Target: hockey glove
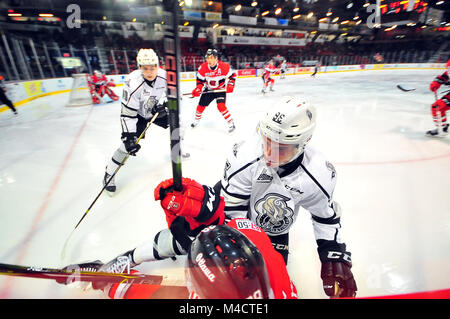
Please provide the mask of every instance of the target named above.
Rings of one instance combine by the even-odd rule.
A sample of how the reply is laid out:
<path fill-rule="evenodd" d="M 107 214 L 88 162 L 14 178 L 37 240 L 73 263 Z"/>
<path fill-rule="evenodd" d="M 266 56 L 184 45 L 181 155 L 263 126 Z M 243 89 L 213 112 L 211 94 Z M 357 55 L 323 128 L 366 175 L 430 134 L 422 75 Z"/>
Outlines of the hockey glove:
<path fill-rule="evenodd" d="M 234 83 L 228 83 L 227 87 L 226 88 L 226 93 L 232 93 L 234 89 Z"/>
<path fill-rule="evenodd" d="M 188 236 L 195 236 L 206 226 L 213 224 L 223 224 L 225 216 L 224 211 L 225 204 L 223 198 L 216 194 L 214 190 L 207 186 L 203 186 L 191 179 L 187 178 L 182 178 L 182 191 L 173 191 L 173 179 L 169 179 L 160 183 L 155 189 L 154 195 L 156 200 L 161 200 L 161 205 L 166 215 L 166 219 L 169 227 L 173 235 L 186 251 L 189 249 L 189 243 Z"/>
<path fill-rule="evenodd" d="M 432 92 L 436 92 L 439 88 L 442 85 L 436 81 L 433 81 L 430 85 L 430 89 Z"/>
<path fill-rule="evenodd" d="M 126 150 L 130 155 L 135 156 L 141 147 L 140 145 L 136 143 L 137 139 L 137 137 L 136 133 L 122 133 L 122 140 L 124 144 Z"/>
<path fill-rule="evenodd" d="M 329 251 L 326 258 L 322 258 L 321 276 L 323 283 L 324 292 L 331 298 L 350 297 L 356 297 L 357 286 L 351 271 L 352 263 L 351 265 L 350 253 Z"/>
<path fill-rule="evenodd" d="M 165 102 L 156 104 L 153 108 L 152 113 L 154 114 L 159 113 L 157 118 L 155 119 L 154 123 L 159 126 L 165 129 L 169 127 L 169 119 L 168 114 L 167 99 Z"/>
<path fill-rule="evenodd" d="M 197 97 L 201 95 L 202 90 L 203 86 L 199 85 L 192 91 L 192 96 L 195 97 Z"/>

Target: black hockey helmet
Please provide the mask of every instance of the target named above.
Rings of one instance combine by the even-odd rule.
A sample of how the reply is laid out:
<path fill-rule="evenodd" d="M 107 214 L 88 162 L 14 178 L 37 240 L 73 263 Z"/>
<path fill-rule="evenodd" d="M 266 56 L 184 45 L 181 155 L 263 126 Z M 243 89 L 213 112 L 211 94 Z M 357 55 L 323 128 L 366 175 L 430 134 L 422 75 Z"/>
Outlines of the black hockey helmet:
<path fill-rule="evenodd" d="M 255 245 L 243 234 L 237 230 L 224 225 L 206 227 L 196 238 L 191 245 L 188 255 L 188 266 L 186 270 L 186 276 L 189 290 L 202 299 L 236 299 L 251 298 L 268 299 L 271 294 L 269 279 L 264 259 Z"/>
<path fill-rule="evenodd" d="M 206 58 L 211 55 L 216 56 L 214 57 L 218 58 L 218 53 L 217 49 L 213 49 L 211 48 L 207 50 L 205 54 L 205 58 Z"/>

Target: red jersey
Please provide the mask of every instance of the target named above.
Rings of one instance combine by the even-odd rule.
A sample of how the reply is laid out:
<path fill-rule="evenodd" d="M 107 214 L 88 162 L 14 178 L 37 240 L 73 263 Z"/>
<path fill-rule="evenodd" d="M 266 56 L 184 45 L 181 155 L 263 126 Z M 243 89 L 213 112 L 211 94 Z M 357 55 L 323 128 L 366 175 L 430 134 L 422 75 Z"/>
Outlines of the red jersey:
<path fill-rule="evenodd" d="M 266 80 L 271 77 L 271 75 L 277 72 L 279 70 L 272 64 L 267 64 L 264 69 L 263 75 L 262 75 L 265 80 L 266 78 Z"/>
<path fill-rule="evenodd" d="M 274 248 L 267 234 L 258 226 L 249 220 L 244 218 L 236 218 L 226 224 L 226 225 L 239 231 L 245 235 L 258 249 L 263 257 L 265 262 L 269 277 L 270 283 L 275 299 L 297 299 L 297 291 L 295 285 L 291 282 L 283 257 Z"/>
<path fill-rule="evenodd" d="M 105 75 L 98 77 L 95 74 L 91 76 L 91 82 L 95 85 L 103 85 L 107 84 L 108 81 Z"/>
<path fill-rule="evenodd" d="M 218 61 L 215 67 L 211 68 L 206 61 L 198 68 L 197 75 L 197 86 L 206 86 L 207 91 L 216 90 L 220 90 L 225 89 L 226 81 L 228 78 L 228 82 L 235 82 L 236 76 L 235 72 L 232 70 L 230 65 L 226 62 Z"/>

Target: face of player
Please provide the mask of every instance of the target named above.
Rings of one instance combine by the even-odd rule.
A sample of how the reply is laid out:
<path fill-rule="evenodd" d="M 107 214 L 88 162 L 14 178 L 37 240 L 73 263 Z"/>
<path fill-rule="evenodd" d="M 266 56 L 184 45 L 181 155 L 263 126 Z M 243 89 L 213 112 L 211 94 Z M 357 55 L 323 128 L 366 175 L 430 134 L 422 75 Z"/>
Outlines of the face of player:
<path fill-rule="evenodd" d="M 207 64 L 208 62 L 209 67 L 214 67 L 217 63 L 218 59 L 213 55 L 208 55 L 206 58 Z"/>
<path fill-rule="evenodd" d="M 144 78 L 149 81 L 153 81 L 156 78 L 158 70 L 158 66 L 156 65 L 143 65 L 139 67 L 142 73 Z"/>
<path fill-rule="evenodd" d="M 297 153 L 299 145 L 294 144 L 284 144 L 278 143 L 262 135 L 263 141 L 264 155 L 266 162 L 267 166 L 275 168 L 286 164 L 290 162 Z"/>

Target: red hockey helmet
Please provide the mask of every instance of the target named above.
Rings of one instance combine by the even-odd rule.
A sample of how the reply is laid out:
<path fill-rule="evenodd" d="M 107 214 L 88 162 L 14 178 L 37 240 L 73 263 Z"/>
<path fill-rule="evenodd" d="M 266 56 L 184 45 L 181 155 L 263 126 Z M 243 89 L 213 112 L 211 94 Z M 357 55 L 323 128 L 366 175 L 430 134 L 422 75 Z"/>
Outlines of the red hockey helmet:
<path fill-rule="evenodd" d="M 447 62 L 446 66 L 449 67 L 450 65 L 450 58 Z"/>
<path fill-rule="evenodd" d="M 188 266 L 186 270 L 188 289 L 198 297 L 202 299 L 235 299 L 254 298 L 267 299 L 273 295 L 270 286 L 268 274 L 263 257 L 255 245 L 244 235 L 237 230 L 224 225 L 206 227 L 192 243 L 188 256 Z"/>

